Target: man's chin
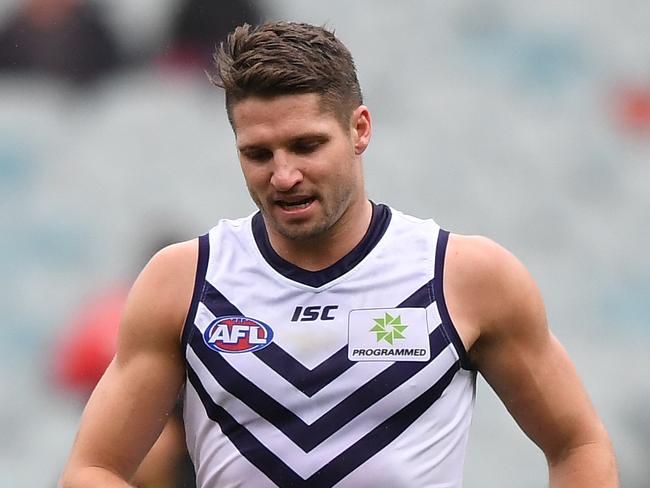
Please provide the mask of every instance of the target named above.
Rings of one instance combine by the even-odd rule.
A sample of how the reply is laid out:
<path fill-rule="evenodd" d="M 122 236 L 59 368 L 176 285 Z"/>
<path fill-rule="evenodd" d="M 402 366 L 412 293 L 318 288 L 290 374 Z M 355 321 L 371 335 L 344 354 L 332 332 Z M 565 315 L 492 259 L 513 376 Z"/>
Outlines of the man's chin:
<path fill-rule="evenodd" d="M 294 241 L 308 241 L 319 237 L 324 234 L 327 229 L 325 225 L 316 225 L 312 223 L 294 224 L 284 225 L 286 224 L 280 224 L 276 222 L 273 226 L 274 230 L 284 238 Z"/>

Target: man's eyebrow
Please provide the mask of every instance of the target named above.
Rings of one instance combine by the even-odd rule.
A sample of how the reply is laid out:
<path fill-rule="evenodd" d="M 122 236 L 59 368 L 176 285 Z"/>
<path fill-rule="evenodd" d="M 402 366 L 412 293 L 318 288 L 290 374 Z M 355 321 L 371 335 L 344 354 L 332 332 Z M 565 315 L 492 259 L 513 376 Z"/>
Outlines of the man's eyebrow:
<path fill-rule="evenodd" d="M 302 141 L 309 140 L 307 141 L 316 140 L 324 140 L 330 138 L 328 137 L 330 136 L 325 133 L 317 132 L 319 133 L 311 133 L 305 134 L 295 137 L 291 139 L 291 142 Z"/>
<path fill-rule="evenodd" d="M 254 144 L 247 144 L 245 145 L 238 145 L 236 146 L 238 151 L 241 152 L 247 152 L 253 150 L 258 150 L 262 148 L 262 146 Z"/>

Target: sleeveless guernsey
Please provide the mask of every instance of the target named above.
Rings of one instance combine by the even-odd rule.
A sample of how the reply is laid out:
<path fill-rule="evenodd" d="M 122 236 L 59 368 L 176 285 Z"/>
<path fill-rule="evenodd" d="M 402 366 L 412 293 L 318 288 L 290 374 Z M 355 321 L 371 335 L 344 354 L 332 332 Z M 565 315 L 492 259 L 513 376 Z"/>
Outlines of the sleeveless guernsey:
<path fill-rule="evenodd" d="M 305 271 L 282 259 L 272 248 L 260 213 L 238 220 L 223 220 L 199 240 L 199 262 L 193 299 L 183 334 L 187 371 L 184 412 L 188 448 L 196 469 L 197 485 L 202 488 L 245 487 L 391 487 L 461 487 L 465 448 L 474 400 L 475 374 L 445 306 L 442 283 L 445 250 L 449 234 L 430 220 L 418 220 L 385 206 L 373 204 L 373 218 L 364 239 L 347 255 L 329 268 L 316 272 Z"/>

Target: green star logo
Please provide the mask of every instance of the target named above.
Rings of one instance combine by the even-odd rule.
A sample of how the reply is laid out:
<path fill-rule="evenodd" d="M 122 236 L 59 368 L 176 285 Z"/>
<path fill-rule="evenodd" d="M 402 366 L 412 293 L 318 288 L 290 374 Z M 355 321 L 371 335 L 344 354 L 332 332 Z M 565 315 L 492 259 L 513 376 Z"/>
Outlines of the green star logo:
<path fill-rule="evenodd" d="M 386 312 L 383 318 L 374 318 L 375 324 L 370 330 L 370 332 L 374 332 L 377 337 L 377 343 L 383 340 L 392 345 L 396 339 L 405 339 L 404 330 L 408 327 L 406 324 L 402 324 L 400 315 L 394 317 L 387 313 Z"/>

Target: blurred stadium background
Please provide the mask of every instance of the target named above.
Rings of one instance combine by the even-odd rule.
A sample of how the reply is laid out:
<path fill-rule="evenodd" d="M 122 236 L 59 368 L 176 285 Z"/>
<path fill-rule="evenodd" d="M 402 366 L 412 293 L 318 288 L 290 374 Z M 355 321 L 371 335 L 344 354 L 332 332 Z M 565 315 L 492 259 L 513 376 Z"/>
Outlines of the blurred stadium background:
<path fill-rule="evenodd" d="M 517 2 L 513 0 L 469 0 L 434 2 L 371 0 L 314 2 L 281 0 L 261 2 L 265 17 L 305 21 L 332 26 L 354 54 L 366 100 L 374 115 L 374 139 L 365 161 L 370 197 L 418 216 L 433 217 L 450 231 L 485 234 L 508 247 L 528 266 L 543 292 L 553 330 L 566 346 L 614 440 L 624 487 L 647 487 L 650 479 L 650 257 L 650 3 L 639 0 Z M 223 98 L 201 71 L 176 69 L 157 62 L 139 62 L 104 77 L 90 87 L 81 88 L 50 78 L 0 73 L 0 306 L 3 316 L 0 343 L 2 402 L 0 406 L 0 487 L 52 487 L 73 439 L 80 411 L 79 400 L 58 390 L 52 379 L 52 347 L 79 306 L 102 289 L 132 278 L 161 234 L 189 238 L 207 231 L 219 218 L 246 214 L 253 209 L 238 169 L 232 134 L 223 111 Z M 544 457 L 523 435 L 481 379 L 466 466 L 466 487 L 545 487 Z M 178 4 L 177 0 L 106 0 L 97 2 L 122 47 L 134 53 L 164 49 L 166 30 Z M 0 2 L 0 26 L 20 4 L 19 0 Z"/>

